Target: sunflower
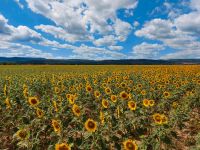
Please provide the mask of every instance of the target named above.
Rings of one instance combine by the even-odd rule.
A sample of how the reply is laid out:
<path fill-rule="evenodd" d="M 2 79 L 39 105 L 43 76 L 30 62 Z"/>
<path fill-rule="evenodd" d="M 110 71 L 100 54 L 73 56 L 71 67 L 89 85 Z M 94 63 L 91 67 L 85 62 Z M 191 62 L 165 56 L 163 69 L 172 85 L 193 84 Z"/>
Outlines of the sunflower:
<path fill-rule="evenodd" d="M 66 98 L 69 100 L 71 96 L 71 94 L 66 94 Z"/>
<path fill-rule="evenodd" d="M 56 113 L 58 110 L 57 103 L 54 99 L 53 104 L 53 106 Z"/>
<path fill-rule="evenodd" d="M 54 129 L 55 132 L 59 134 L 60 134 L 61 129 L 60 126 L 59 122 L 56 120 L 52 119 L 52 125 Z"/>
<path fill-rule="evenodd" d="M 200 86 L 200 80 L 197 80 L 197 84 L 199 84 Z"/>
<path fill-rule="evenodd" d="M 163 124 L 167 124 L 168 123 L 168 119 L 165 115 L 161 115 L 162 121 Z"/>
<path fill-rule="evenodd" d="M 55 146 L 55 150 L 71 150 L 71 148 L 68 144 L 64 143 L 60 143 L 62 144 L 56 144 Z"/>
<path fill-rule="evenodd" d="M 149 106 L 154 106 L 155 105 L 155 101 L 153 100 L 149 100 Z"/>
<path fill-rule="evenodd" d="M 128 99 L 128 93 L 127 93 L 124 91 L 123 90 L 120 94 L 120 97 L 124 100 Z"/>
<path fill-rule="evenodd" d="M 101 123 L 103 126 L 104 122 L 104 114 L 101 110 L 100 113 L 100 117 Z"/>
<path fill-rule="evenodd" d="M 136 102 L 134 101 L 129 101 L 128 104 L 129 109 L 132 110 L 136 110 Z"/>
<path fill-rule="evenodd" d="M 24 140 L 28 138 L 28 134 L 26 130 L 24 129 L 20 129 L 22 130 L 18 130 L 16 134 L 17 138 L 21 140 Z"/>
<path fill-rule="evenodd" d="M 126 83 L 122 82 L 120 85 L 121 88 L 125 88 L 127 86 Z"/>
<path fill-rule="evenodd" d="M 106 88 L 105 91 L 105 92 L 107 95 L 111 94 L 111 89 L 110 88 Z"/>
<path fill-rule="evenodd" d="M 92 90 L 92 87 L 89 85 L 86 86 L 86 91 L 89 92 L 93 91 Z"/>
<path fill-rule="evenodd" d="M 55 87 L 54 90 L 56 94 L 59 94 L 60 93 L 60 89 L 57 87 Z"/>
<path fill-rule="evenodd" d="M 101 96 L 100 92 L 99 91 L 95 91 L 94 94 L 95 97 L 98 98 Z"/>
<path fill-rule="evenodd" d="M 144 99 L 143 101 L 143 105 L 146 107 L 149 107 L 149 100 L 148 99 Z"/>
<path fill-rule="evenodd" d="M 72 110 L 74 114 L 75 115 L 79 117 L 81 113 L 80 109 L 78 105 L 74 104 L 72 108 Z"/>
<path fill-rule="evenodd" d="M 36 110 L 36 115 L 40 118 L 42 118 L 44 114 L 43 110 L 42 110 L 38 108 Z"/>
<path fill-rule="evenodd" d="M 146 91 L 144 90 L 142 90 L 141 93 L 143 96 L 146 95 Z"/>
<path fill-rule="evenodd" d="M 108 100 L 104 99 L 102 101 L 102 105 L 104 108 L 108 108 L 109 102 L 108 104 Z"/>
<path fill-rule="evenodd" d="M 123 146 L 124 150 L 137 150 L 138 148 L 138 147 L 135 142 L 136 141 L 134 141 L 130 139 L 127 140 L 123 142 Z"/>
<path fill-rule="evenodd" d="M 111 95 L 111 100 L 112 102 L 116 102 L 117 100 L 117 96 L 115 95 Z"/>
<path fill-rule="evenodd" d="M 167 98 L 170 96 L 170 93 L 165 91 L 163 94 L 164 97 Z"/>
<path fill-rule="evenodd" d="M 160 113 L 156 113 L 153 115 L 153 119 L 156 124 L 162 124 L 162 115 L 158 114 Z"/>
<path fill-rule="evenodd" d="M 37 106 L 39 103 L 39 99 L 38 101 L 37 97 L 29 97 L 28 100 L 30 105 L 33 106 Z"/>
<path fill-rule="evenodd" d="M 97 124 L 94 120 L 90 119 L 88 119 L 85 123 L 85 127 L 88 132 L 95 132 L 97 128 Z"/>
<path fill-rule="evenodd" d="M 5 101 L 6 107 L 6 109 L 10 109 L 11 108 L 11 104 L 9 98 L 7 97 Z"/>

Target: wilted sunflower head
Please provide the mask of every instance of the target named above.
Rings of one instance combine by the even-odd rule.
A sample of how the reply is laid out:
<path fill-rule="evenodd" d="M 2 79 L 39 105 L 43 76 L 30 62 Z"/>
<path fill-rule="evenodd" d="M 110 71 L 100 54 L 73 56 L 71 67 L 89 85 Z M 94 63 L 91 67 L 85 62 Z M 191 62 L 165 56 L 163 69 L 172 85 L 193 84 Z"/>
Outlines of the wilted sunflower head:
<path fill-rule="evenodd" d="M 134 101 L 129 101 L 128 104 L 129 109 L 132 110 L 136 110 L 136 102 Z"/>
<path fill-rule="evenodd" d="M 37 97 L 29 97 L 29 99 L 28 100 L 30 105 L 33 106 L 37 106 L 39 103 L 39 99 L 38 101 Z"/>
<path fill-rule="evenodd" d="M 94 120 L 90 119 L 88 119 L 85 123 L 85 127 L 88 132 L 95 132 L 97 128 L 97 124 Z"/>
<path fill-rule="evenodd" d="M 123 142 L 123 146 L 124 150 L 137 150 L 138 148 L 138 147 L 135 142 L 136 141 L 134 141 L 130 139 L 127 140 Z"/>
<path fill-rule="evenodd" d="M 74 114 L 75 115 L 79 117 L 81 113 L 81 111 L 78 105 L 74 104 L 72 108 L 72 110 Z"/>
<path fill-rule="evenodd" d="M 128 93 L 127 93 L 124 91 L 123 90 L 120 94 L 120 97 L 124 100 L 128 99 Z"/>
<path fill-rule="evenodd" d="M 60 143 L 62 144 L 56 144 L 55 146 L 55 150 L 71 150 L 71 148 L 68 144 L 64 143 Z"/>

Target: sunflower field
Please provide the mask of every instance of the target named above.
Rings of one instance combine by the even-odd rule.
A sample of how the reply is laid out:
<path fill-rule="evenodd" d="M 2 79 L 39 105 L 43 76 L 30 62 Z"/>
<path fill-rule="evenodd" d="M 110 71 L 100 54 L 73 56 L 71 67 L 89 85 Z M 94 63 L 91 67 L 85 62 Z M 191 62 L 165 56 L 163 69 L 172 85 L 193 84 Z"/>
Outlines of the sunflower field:
<path fill-rule="evenodd" d="M 52 66 L 46 65 L 40 65 L 36 66 L 28 65 L 13 65 L 9 66 L 0 66 L 0 149 L 3 150 L 99 150 L 118 150 L 122 149 L 129 150 L 200 150 L 200 66 L 196 65 L 162 66 L 157 65 L 143 66 L 115 66 L 111 65 L 105 66 L 83 66 L 79 65 L 69 66 L 56 65 Z"/>

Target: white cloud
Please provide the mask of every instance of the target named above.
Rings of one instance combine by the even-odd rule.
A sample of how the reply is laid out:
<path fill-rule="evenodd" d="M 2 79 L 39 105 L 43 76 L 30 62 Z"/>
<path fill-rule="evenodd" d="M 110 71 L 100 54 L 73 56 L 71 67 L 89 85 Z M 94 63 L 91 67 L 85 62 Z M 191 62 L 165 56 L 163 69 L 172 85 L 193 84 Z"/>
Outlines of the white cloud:
<path fill-rule="evenodd" d="M 103 45 L 108 46 L 117 44 L 116 43 L 116 37 L 112 35 L 110 35 L 106 36 L 102 37 L 104 38 L 100 38 L 94 41 L 93 43 L 97 46 L 105 46 Z"/>
<path fill-rule="evenodd" d="M 26 0 L 30 9 L 34 12 L 42 15 L 50 19 L 58 26 L 53 29 L 56 30 L 62 30 L 63 32 L 54 33 L 56 32 L 46 30 L 45 28 L 49 28 L 49 26 L 37 26 L 37 28 L 47 32 L 51 34 L 57 34 L 53 36 L 55 36 L 70 42 L 82 41 L 83 40 L 93 41 L 95 38 L 91 38 L 94 33 L 103 36 L 107 36 L 111 34 L 115 34 L 114 35 L 118 41 L 124 41 L 127 37 L 131 30 L 131 26 L 129 23 L 122 21 L 118 19 L 116 14 L 117 10 L 122 8 L 127 9 L 134 9 L 137 5 L 137 0 L 115 0 L 115 2 L 111 2 L 107 0 L 102 0 L 97 2 L 93 0 L 66 0 L 58 1 L 52 0 L 48 1 L 44 0 Z M 62 34 L 65 33 L 65 35 Z"/>
<path fill-rule="evenodd" d="M 123 46 L 109 46 L 108 48 L 111 50 L 115 50 L 119 51 L 123 49 Z"/>
<path fill-rule="evenodd" d="M 20 0 L 14 0 L 22 10 L 24 8 L 23 4 L 20 3 Z"/>
<path fill-rule="evenodd" d="M 53 58 L 52 54 L 43 52 L 41 50 L 35 49 L 29 46 L 24 45 L 17 43 L 13 43 L 4 41 L 0 41 L 0 57 L 29 57 L 46 58 Z"/>
<path fill-rule="evenodd" d="M 151 44 L 144 42 L 140 44 L 135 46 L 131 49 L 133 49 L 133 56 L 130 57 L 142 59 L 143 58 L 153 59 L 157 59 L 159 55 L 159 53 L 160 51 L 165 49 L 166 48 L 162 45 L 158 44 Z"/>

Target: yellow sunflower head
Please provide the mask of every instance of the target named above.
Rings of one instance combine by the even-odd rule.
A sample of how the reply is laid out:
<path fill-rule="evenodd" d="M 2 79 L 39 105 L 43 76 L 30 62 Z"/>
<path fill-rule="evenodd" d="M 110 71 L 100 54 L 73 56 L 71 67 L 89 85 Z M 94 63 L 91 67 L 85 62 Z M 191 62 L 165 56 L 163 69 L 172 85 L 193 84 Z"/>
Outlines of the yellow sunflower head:
<path fill-rule="evenodd" d="M 162 115 L 158 113 L 156 113 L 153 115 L 153 119 L 156 124 L 162 124 Z"/>
<path fill-rule="evenodd" d="M 88 132 L 95 132 L 97 128 L 97 124 L 94 120 L 90 119 L 88 119 L 85 123 L 85 127 Z"/>
<path fill-rule="evenodd" d="M 149 100 L 149 106 L 154 106 L 155 105 L 155 101 L 153 100 Z"/>
<path fill-rule="evenodd" d="M 78 105 L 74 104 L 72 108 L 72 110 L 74 114 L 75 115 L 79 117 L 81 113 L 81 111 Z"/>
<path fill-rule="evenodd" d="M 138 148 L 137 144 L 135 143 L 136 142 L 130 139 L 127 140 L 123 142 L 123 146 L 124 150 L 137 150 Z"/>
<path fill-rule="evenodd" d="M 132 110 L 136 110 L 136 102 L 134 101 L 129 101 L 128 104 L 129 109 Z"/>
<path fill-rule="evenodd" d="M 108 95 L 112 93 L 110 92 L 112 92 L 110 88 L 105 88 L 105 93 Z"/>
<path fill-rule="evenodd" d="M 37 97 L 29 97 L 29 99 L 28 100 L 30 105 L 33 106 L 37 106 L 39 103 L 39 99 L 38 101 Z"/>
<path fill-rule="evenodd" d="M 92 90 L 92 87 L 89 85 L 86 86 L 86 91 L 89 92 L 93 91 Z"/>
<path fill-rule="evenodd" d="M 104 99 L 102 101 L 102 105 L 104 108 L 108 108 L 109 105 L 108 100 Z"/>
<path fill-rule="evenodd" d="M 24 140 L 28 138 L 28 132 L 24 129 L 20 129 L 22 130 L 18 130 L 16 134 L 17 138 L 21 140 Z"/>
<path fill-rule="evenodd" d="M 55 150 L 71 150 L 71 147 L 66 143 L 62 143 L 60 144 L 56 144 L 55 146 Z"/>
<path fill-rule="evenodd" d="M 101 96 L 100 92 L 99 91 L 95 91 L 94 94 L 95 97 L 98 98 Z"/>
<path fill-rule="evenodd" d="M 40 118 L 42 118 L 44 114 L 43 110 L 42 110 L 38 108 L 36 110 L 36 115 Z"/>
<path fill-rule="evenodd" d="M 143 101 L 143 105 L 146 107 L 149 107 L 149 100 L 148 99 L 144 99 Z"/>
<path fill-rule="evenodd" d="M 128 93 L 127 93 L 124 91 L 123 90 L 120 94 L 120 97 L 124 100 L 128 99 L 129 98 Z"/>
<path fill-rule="evenodd" d="M 111 95 L 111 100 L 112 102 L 116 102 L 117 100 L 117 96 L 115 95 Z"/>
<path fill-rule="evenodd" d="M 163 94 L 164 98 L 166 98 L 170 97 L 170 93 L 165 91 Z"/>
<path fill-rule="evenodd" d="M 163 124 L 167 124 L 168 123 L 168 119 L 165 115 L 161 115 L 162 121 Z"/>
<path fill-rule="evenodd" d="M 55 132 L 59 134 L 61 130 L 60 126 L 59 121 L 52 119 L 52 125 L 54 129 Z"/>

